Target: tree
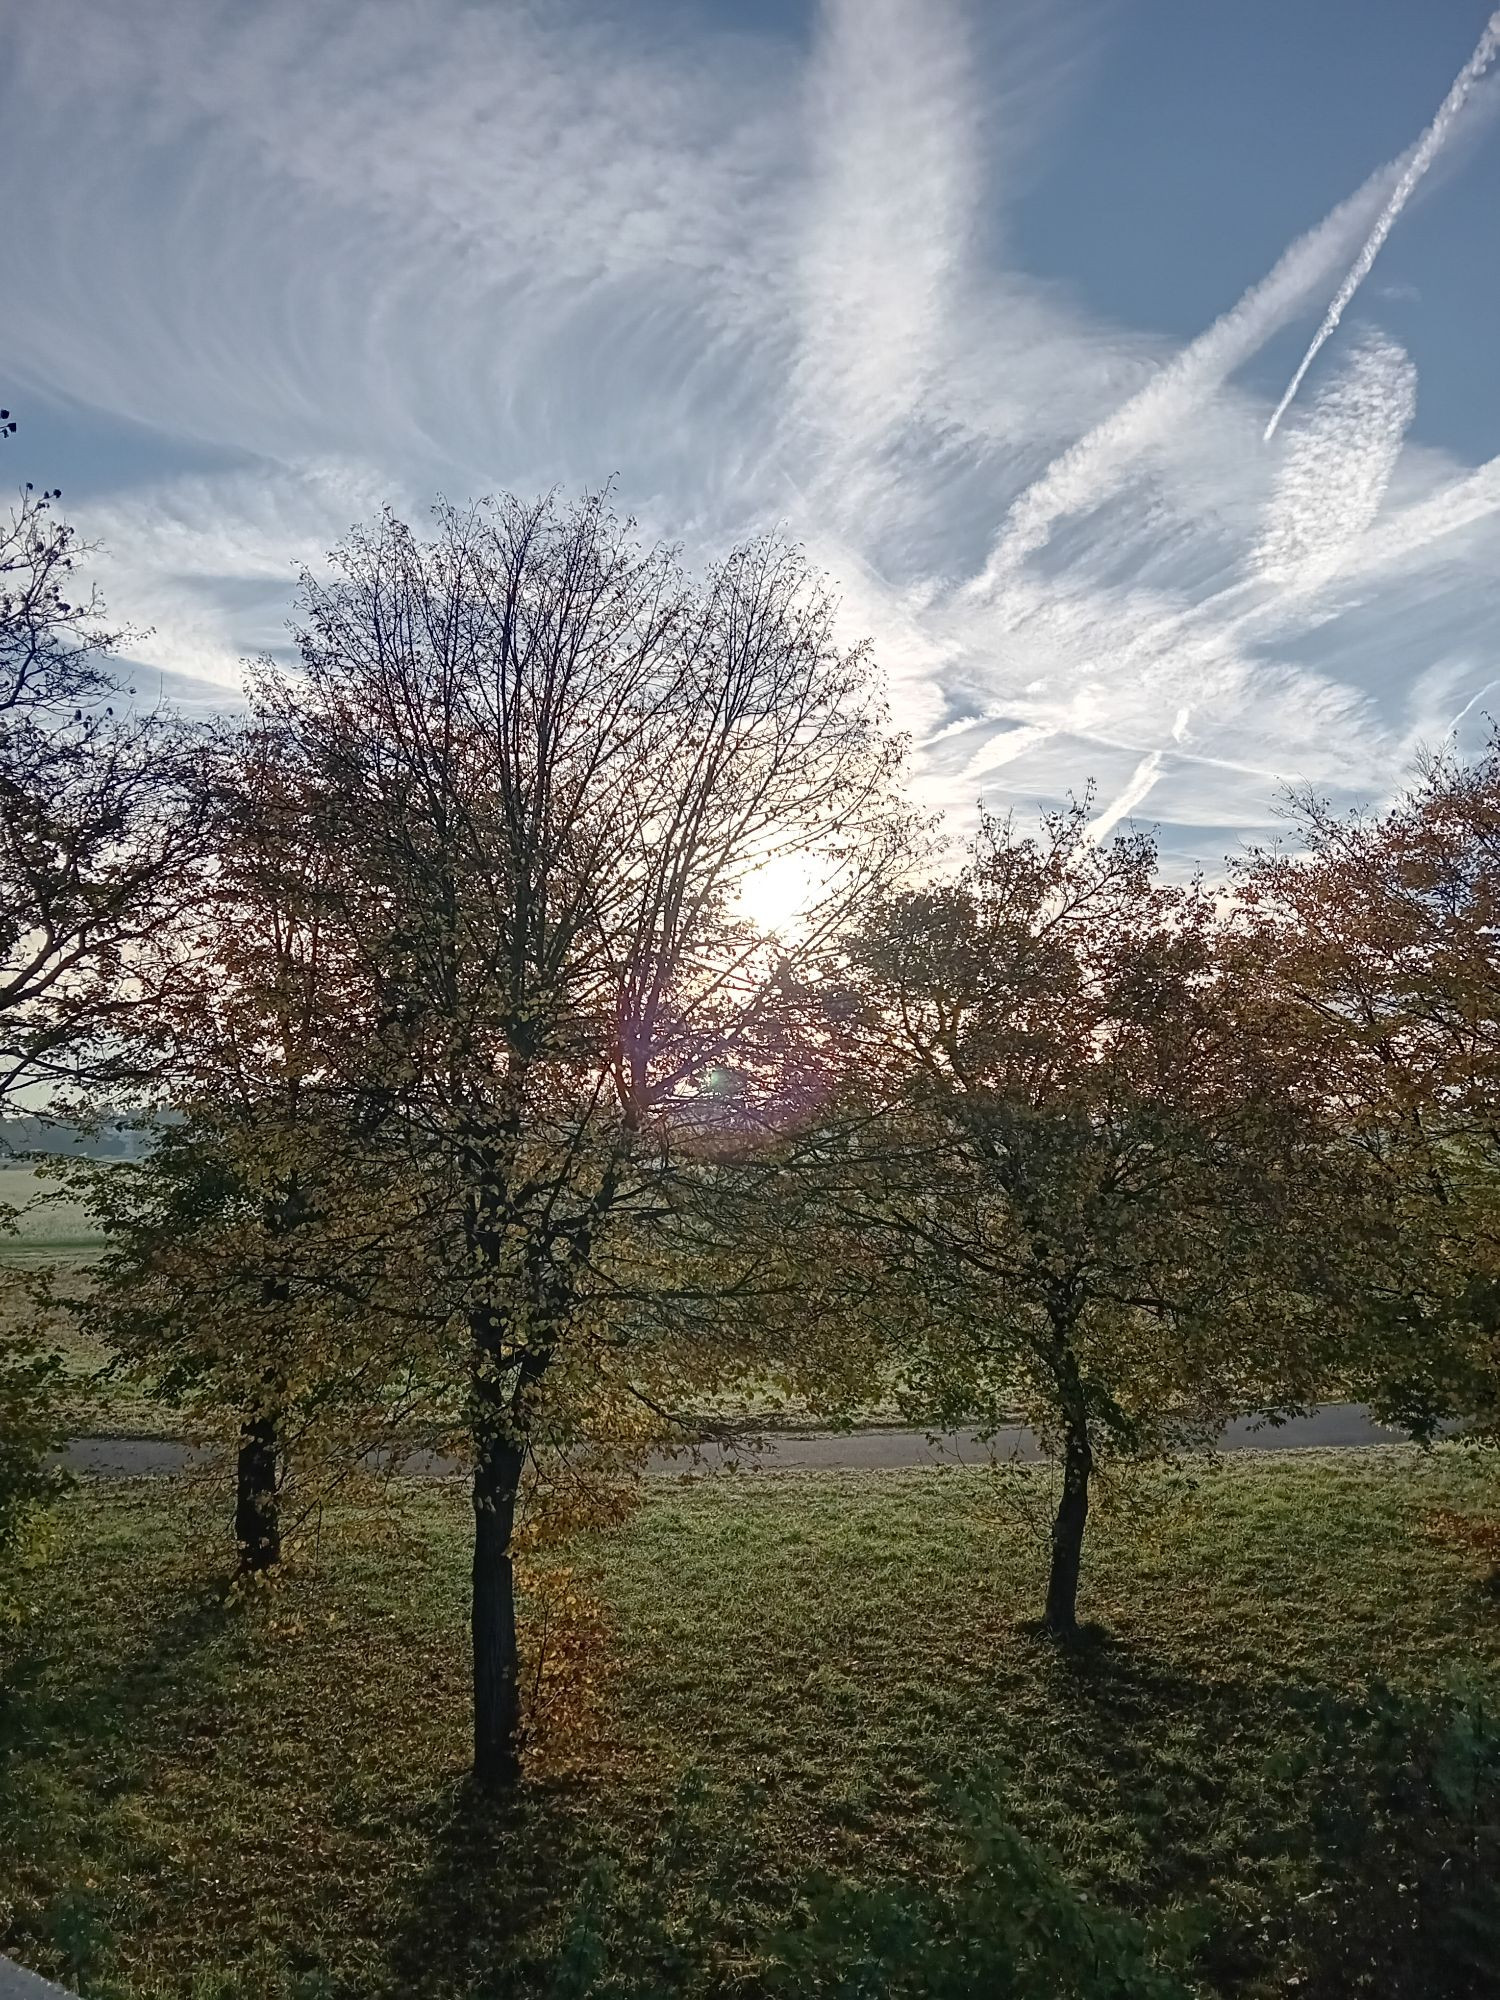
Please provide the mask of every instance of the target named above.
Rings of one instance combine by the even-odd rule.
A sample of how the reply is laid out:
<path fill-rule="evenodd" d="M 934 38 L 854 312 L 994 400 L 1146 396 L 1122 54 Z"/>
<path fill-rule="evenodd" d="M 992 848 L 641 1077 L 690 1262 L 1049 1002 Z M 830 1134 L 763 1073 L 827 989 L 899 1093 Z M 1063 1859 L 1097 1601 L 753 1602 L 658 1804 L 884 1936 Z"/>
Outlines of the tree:
<path fill-rule="evenodd" d="M 17 1591 L 18 1578 L 29 1556 L 37 1517 L 56 1491 L 59 1475 L 49 1465 L 49 1454 L 61 1443 L 57 1407 L 57 1368 L 55 1359 L 9 1327 L 0 1336 L 0 1630 L 19 1615 L 25 1597 Z"/>
<path fill-rule="evenodd" d="M 118 1075 L 111 1035 L 124 1014 L 141 997 L 130 960 L 162 911 L 194 842 L 194 821 L 185 804 L 194 766 L 188 740 L 166 716 L 115 712 L 118 695 L 107 665 L 119 638 L 101 627 L 98 599 L 78 588 L 77 567 L 85 551 L 54 510 L 61 493 L 25 486 L 0 528 L 0 1109 L 71 1084 L 104 1082 Z M 0 1493 L 8 1497 L 0 1542 L 14 1541 L 48 1484 L 42 1448 L 53 1435 L 52 1372 L 39 1349 L 29 1290 L 13 1267 L 7 1270 L 0 1335 Z M 0 438 L 17 428 L 8 411 L 0 411 Z"/>
<path fill-rule="evenodd" d="M 1343 817 L 1315 798 L 1297 800 L 1299 851 L 1263 851 L 1242 874 L 1242 919 L 1341 1136 L 1351 1172 L 1343 1235 L 1347 1253 L 1326 1302 L 1339 1316 L 1360 1387 L 1384 1415 L 1428 1436 L 1443 1419 L 1465 1419 L 1479 1434 L 1500 1432 L 1500 907 L 1500 742 L 1471 764 L 1446 755 L 1426 761 L 1409 790 L 1382 814 Z"/>
<path fill-rule="evenodd" d="M 148 952 L 157 1006 L 134 1019 L 128 1049 L 139 1070 L 153 1078 L 160 1122 L 149 1154 L 135 1165 L 81 1164 L 70 1175 L 103 1221 L 108 1245 L 75 1309 L 93 1333 L 158 1393 L 192 1410 L 198 1436 L 224 1435 L 235 1451 L 234 1535 L 242 1574 L 264 1573 L 281 1559 L 288 1479 L 301 1484 L 300 1514 L 380 1444 L 389 1451 L 424 1381 L 415 1306 L 397 1344 L 377 1345 L 390 1331 L 403 1288 L 387 1250 L 394 1237 L 410 1255 L 400 1187 L 376 1175 L 330 1056 L 352 1000 L 337 930 L 323 920 L 327 854 L 310 835 L 294 749 L 280 732 L 253 723 L 221 736 L 204 793 L 206 870 Z M 385 1314 L 372 1318 L 362 1302 L 379 1280 Z"/>
<path fill-rule="evenodd" d="M 1223 975 L 1212 900 L 1202 888 L 1163 885 L 1148 836 L 1093 842 L 1086 800 L 1044 816 L 1038 835 L 985 816 L 958 880 L 896 895 L 855 946 L 866 997 L 866 1122 L 836 1198 L 855 1231 L 884 1245 L 892 1278 L 905 1289 L 900 1350 L 915 1406 L 934 1421 L 995 1424 L 1018 1408 L 1062 1459 L 1043 1626 L 1059 1638 L 1073 1634 L 1092 1479 L 1112 1459 L 1142 1459 L 1212 1436 L 1234 1410 L 1297 1401 L 1308 1380 L 1306 1309 L 1291 1249 L 1313 1190 L 1321 1129 L 1254 991 Z"/>
<path fill-rule="evenodd" d="M 126 1010 L 143 999 L 134 958 L 168 904 L 196 845 L 197 819 L 191 805 L 196 771 L 195 738 L 168 714 L 133 710 L 109 670 L 121 636 L 102 627 L 98 596 L 80 591 L 76 570 L 87 550 L 56 513 L 57 488 L 38 494 L 28 484 L 0 528 L 0 1102 L 66 1083 L 108 1081 L 116 1074 L 109 1037 Z"/>
<path fill-rule="evenodd" d="M 421 1251 L 436 1351 L 459 1333 L 475 1516 L 472 1594 L 476 1783 L 493 1791 L 519 1772 L 520 1711 L 513 1550 L 524 1473 L 550 1464 L 554 1484 L 574 1480 L 582 1443 L 638 1454 L 661 1428 L 677 1392 L 727 1369 L 724 1317 L 750 1276 L 698 1207 L 728 1117 L 750 1129 L 798 1102 L 797 996 L 844 917 L 900 845 L 888 784 L 896 761 L 867 654 L 833 644 L 831 604 L 796 553 L 770 540 L 739 549 L 695 590 L 663 547 L 643 547 L 597 497 L 572 508 L 510 500 L 441 513 L 430 542 L 389 516 L 336 551 L 333 580 L 303 579 L 300 675 L 261 674 L 259 699 L 297 748 L 310 818 L 328 858 L 325 911 L 363 985 L 335 1053 L 375 1151 L 424 1190 Z M 736 905 L 755 869 L 802 859 L 812 886 L 793 941 L 768 940 Z M 728 1071 L 737 1079 L 732 1106 L 707 1086 Z"/>

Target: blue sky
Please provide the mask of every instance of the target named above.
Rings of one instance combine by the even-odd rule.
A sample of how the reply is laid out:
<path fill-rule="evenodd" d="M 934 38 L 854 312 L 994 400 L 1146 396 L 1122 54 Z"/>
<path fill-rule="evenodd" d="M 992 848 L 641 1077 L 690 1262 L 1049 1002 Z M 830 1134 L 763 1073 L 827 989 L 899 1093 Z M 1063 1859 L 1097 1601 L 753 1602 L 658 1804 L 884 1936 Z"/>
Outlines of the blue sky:
<path fill-rule="evenodd" d="M 1264 835 L 1288 782 L 1352 802 L 1388 795 L 1421 747 L 1474 740 L 1500 699 L 1500 394 L 1492 360 L 1499 305 L 1500 84 L 1494 71 L 1474 89 L 1271 443 L 1264 425 L 1420 136 L 1486 27 L 1485 0 L 1259 0 L 1250 8 L 1172 0 L 654 0 L 587 6 L 567 0 L 55 0 L 0 25 L 0 118 L 7 238 L 0 270 L 0 389 L 24 427 L 7 451 L 16 474 L 63 486 L 116 614 L 149 631 L 133 646 L 140 682 L 207 698 L 236 685 L 243 657 L 282 644 L 294 572 L 385 499 L 418 514 L 434 496 L 616 480 L 622 503 L 698 561 L 769 522 L 799 536 L 841 587 L 845 632 L 875 642 L 923 796 L 963 819 L 979 800 L 1026 809 L 1095 780 L 1101 830 L 1135 815 L 1178 860 L 1208 863 Z"/>

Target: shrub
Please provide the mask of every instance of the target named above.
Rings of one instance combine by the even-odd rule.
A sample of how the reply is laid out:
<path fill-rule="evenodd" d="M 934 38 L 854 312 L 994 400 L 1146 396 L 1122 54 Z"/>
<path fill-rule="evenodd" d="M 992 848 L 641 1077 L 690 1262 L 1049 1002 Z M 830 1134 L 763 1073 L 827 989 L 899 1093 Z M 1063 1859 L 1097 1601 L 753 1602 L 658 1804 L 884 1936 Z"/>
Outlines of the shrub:
<path fill-rule="evenodd" d="M 1484 1692 L 1460 1687 L 1427 1709 L 1379 1690 L 1362 1710 L 1326 1718 L 1319 1746 L 1298 1774 L 1308 1793 L 1313 1887 L 1287 1919 L 1288 1941 L 1304 1988 L 1332 2000 L 1377 1993 L 1385 2000 L 1472 2000 L 1492 1993 L 1500 1953 L 1500 1711 Z"/>

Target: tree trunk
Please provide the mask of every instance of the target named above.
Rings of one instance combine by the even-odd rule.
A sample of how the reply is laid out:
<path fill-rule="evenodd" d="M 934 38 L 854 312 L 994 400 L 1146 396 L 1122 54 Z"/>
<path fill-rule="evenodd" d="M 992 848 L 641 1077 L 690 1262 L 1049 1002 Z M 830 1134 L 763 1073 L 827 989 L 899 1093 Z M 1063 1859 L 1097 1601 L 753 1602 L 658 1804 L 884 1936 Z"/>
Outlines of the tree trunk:
<path fill-rule="evenodd" d="M 1043 1628 L 1052 1636 L 1067 1639 L 1077 1634 L 1077 1601 L 1083 1544 L 1089 1505 L 1089 1482 L 1092 1469 L 1092 1454 L 1085 1415 L 1070 1419 L 1065 1428 L 1065 1446 L 1062 1494 L 1052 1528 L 1052 1554 Z"/>
<path fill-rule="evenodd" d="M 277 1366 L 267 1366 L 261 1380 L 261 1399 L 258 1411 L 243 1418 L 237 1455 L 235 1533 L 241 1575 L 262 1574 L 280 1563 L 282 1548 L 277 1491 L 277 1456 L 279 1421 L 287 1386 Z M 265 1214 L 266 1227 L 273 1238 L 281 1238 L 294 1228 L 302 1211 L 302 1198 L 294 1176 L 280 1200 L 271 1204 Z M 287 1305 L 291 1294 L 285 1276 L 270 1272 L 261 1280 L 261 1308 L 270 1314 Z"/>
<path fill-rule="evenodd" d="M 264 1413 L 246 1419 L 241 1431 L 236 1470 L 236 1502 L 234 1527 L 240 1573 L 255 1574 L 270 1570 L 282 1557 L 276 1481 L 277 1426 L 274 1416 Z"/>
<path fill-rule="evenodd" d="M 520 1683 L 511 1541 L 523 1460 L 521 1445 L 500 1434 L 480 1438 L 474 1476 L 473 1499 L 475 1518 L 471 1618 L 474 1701 L 474 1782 L 478 1791 L 494 1797 L 514 1786 L 520 1775 Z"/>

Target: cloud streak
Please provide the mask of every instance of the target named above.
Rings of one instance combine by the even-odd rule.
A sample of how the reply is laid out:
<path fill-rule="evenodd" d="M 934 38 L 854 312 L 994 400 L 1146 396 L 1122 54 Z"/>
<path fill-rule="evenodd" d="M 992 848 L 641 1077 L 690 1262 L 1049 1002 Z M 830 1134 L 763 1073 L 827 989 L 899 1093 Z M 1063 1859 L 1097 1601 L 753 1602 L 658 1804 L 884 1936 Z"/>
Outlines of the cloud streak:
<path fill-rule="evenodd" d="M 1491 17 L 1471 57 L 1459 73 L 1434 118 L 1413 149 L 1384 208 L 1337 291 L 1315 335 L 1266 426 L 1263 438 L 1271 441 L 1319 353 L 1337 329 L 1350 303 L 1369 273 L 1402 212 L 1449 137 L 1470 96 L 1500 53 L 1500 13 L 1498 9 Z"/>
<path fill-rule="evenodd" d="M 797 385 L 812 415 L 849 457 L 879 448 L 892 430 L 928 407 L 971 226 L 977 178 L 963 15 L 947 0 L 832 0 L 824 9 L 808 92 L 813 164 L 812 198 L 800 268 L 804 294 Z"/>
<path fill-rule="evenodd" d="M 1065 516 L 1086 513 L 1112 494 L 1149 449 L 1172 432 L 1296 314 L 1376 208 L 1397 170 L 1386 167 L 1285 252 L 1271 271 L 1203 334 L 1167 362 L 1142 389 L 1067 451 L 1013 503 L 986 568 L 971 587 L 977 596 L 988 593 L 1002 574 L 1044 546 L 1053 527 Z"/>
<path fill-rule="evenodd" d="M 1331 581 L 1346 553 L 1374 522 L 1392 477 L 1416 403 L 1416 372 L 1406 352 L 1383 336 L 1373 333 L 1357 345 L 1344 371 L 1319 398 L 1310 420 L 1300 428 L 1278 468 L 1276 489 L 1262 536 L 1251 558 L 1252 566 L 1269 580 L 1303 592 Z"/>
<path fill-rule="evenodd" d="M 1129 817 L 1146 799 L 1154 788 L 1161 773 L 1163 754 L 1159 751 L 1152 751 L 1140 761 L 1123 790 L 1090 824 L 1089 833 L 1095 841 L 1101 843 L 1113 833 L 1121 821 Z"/>

